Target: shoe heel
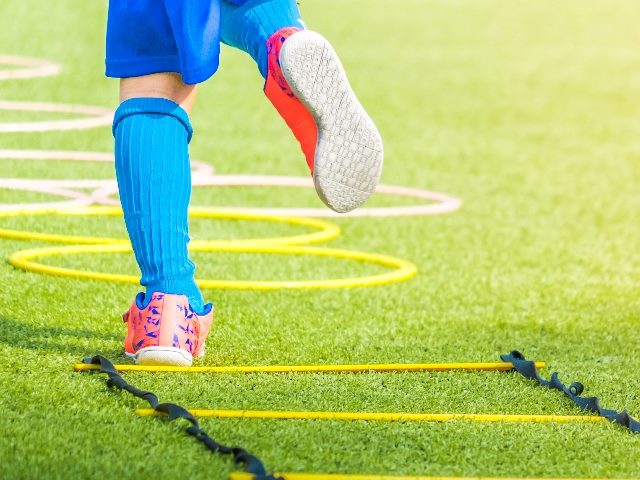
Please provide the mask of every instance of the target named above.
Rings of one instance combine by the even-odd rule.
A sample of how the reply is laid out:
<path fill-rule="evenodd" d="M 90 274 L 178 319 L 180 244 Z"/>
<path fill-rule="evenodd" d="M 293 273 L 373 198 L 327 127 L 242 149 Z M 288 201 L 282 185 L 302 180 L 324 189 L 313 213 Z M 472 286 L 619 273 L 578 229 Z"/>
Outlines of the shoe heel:
<path fill-rule="evenodd" d="M 193 356 L 188 352 L 179 348 L 155 346 L 156 347 L 147 347 L 139 350 L 135 355 L 131 355 L 137 365 L 173 366 L 192 366 Z"/>

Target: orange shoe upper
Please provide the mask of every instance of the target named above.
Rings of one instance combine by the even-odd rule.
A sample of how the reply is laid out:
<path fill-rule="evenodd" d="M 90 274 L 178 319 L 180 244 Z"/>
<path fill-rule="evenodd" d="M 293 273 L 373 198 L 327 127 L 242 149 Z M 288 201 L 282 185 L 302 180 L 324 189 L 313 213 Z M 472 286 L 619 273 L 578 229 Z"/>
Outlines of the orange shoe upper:
<path fill-rule="evenodd" d="M 213 322 L 214 313 L 213 309 L 205 315 L 198 315 L 190 308 L 187 296 L 159 293 L 153 293 L 151 300 L 145 307 L 139 307 L 137 298 L 133 303 L 130 309 L 123 315 L 123 319 L 128 329 L 124 345 L 127 353 L 134 354 L 143 348 L 156 346 L 180 348 L 196 357 L 203 356 L 205 342 Z"/>
<path fill-rule="evenodd" d="M 315 151 L 318 138 L 318 129 L 315 121 L 307 109 L 296 97 L 288 85 L 281 69 L 279 60 L 281 49 L 287 38 L 301 29 L 294 27 L 288 27 L 277 31 L 267 40 L 268 60 L 268 71 L 264 89 L 266 95 L 290 128 L 300 144 L 311 172 L 313 173 Z"/>

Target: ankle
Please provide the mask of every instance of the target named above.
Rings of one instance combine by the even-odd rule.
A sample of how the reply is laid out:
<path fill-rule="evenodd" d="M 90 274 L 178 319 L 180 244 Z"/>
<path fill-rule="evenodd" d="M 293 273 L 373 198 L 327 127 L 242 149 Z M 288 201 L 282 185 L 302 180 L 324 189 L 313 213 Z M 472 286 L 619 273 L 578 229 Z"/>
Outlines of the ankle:
<path fill-rule="evenodd" d="M 187 297 L 190 306 L 193 311 L 198 314 L 204 313 L 205 309 L 204 300 L 202 294 L 193 277 L 185 277 L 183 278 L 165 278 L 158 281 L 146 285 L 146 290 L 148 299 L 154 292 L 160 292 L 168 294 L 183 295 Z"/>

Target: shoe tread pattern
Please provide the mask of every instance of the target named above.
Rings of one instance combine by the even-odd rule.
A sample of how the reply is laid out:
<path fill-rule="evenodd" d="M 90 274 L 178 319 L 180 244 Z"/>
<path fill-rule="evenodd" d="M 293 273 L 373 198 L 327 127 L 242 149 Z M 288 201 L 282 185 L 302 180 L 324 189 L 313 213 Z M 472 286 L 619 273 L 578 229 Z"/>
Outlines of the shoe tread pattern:
<path fill-rule="evenodd" d="M 314 160 L 314 182 L 319 195 L 326 204 L 338 212 L 347 212 L 360 206 L 368 199 L 379 181 L 383 160 L 383 146 L 378 130 L 359 102 L 349 83 L 339 59 L 328 41 L 315 32 L 301 31 L 291 36 L 284 44 L 280 56 L 280 64 L 284 75 L 291 89 L 315 119 L 319 134 Z"/>

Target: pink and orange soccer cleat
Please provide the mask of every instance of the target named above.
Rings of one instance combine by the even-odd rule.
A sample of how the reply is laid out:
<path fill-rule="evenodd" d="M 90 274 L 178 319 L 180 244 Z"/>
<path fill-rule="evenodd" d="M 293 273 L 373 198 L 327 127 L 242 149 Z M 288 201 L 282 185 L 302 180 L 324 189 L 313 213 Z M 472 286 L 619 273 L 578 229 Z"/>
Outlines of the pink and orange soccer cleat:
<path fill-rule="evenodd" d="M 348 212 L 362 205 L 373 192 L 380 178 L 383 161 L 383 144 L 377 129 L 356 97 L 350 85 L 337 55 L 327 40 L 316 32 L 290 27 L 280 30 L 270 37 L 267 43 L 268 55 L 268 73 L 264 89 L 267 96 L 291 129 L 301 146 L 312 174 L 317 193 L 327 206 L 340 213 Z"/>
<path fill-rule="evenodd" d="M 123 320 L 127 324 L 128 332 L 124 343 L 126 356 L 134 359 L 136 364 L 149 365 L 165 365 L 190 366 L 194 357 L 204 356 L 205 350 L 205 342 L 212 324 L 214 313 L 212 303 L 205 306 L 206 313 L 201 315 L 196 314 L 190 307 L 186 296 L 160 293 L 153 293 L 151 300 L 144 306 L 145 293 L 139 293 L 130 308 L 123 316 Z"/>

